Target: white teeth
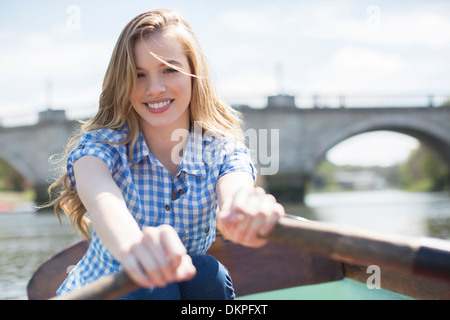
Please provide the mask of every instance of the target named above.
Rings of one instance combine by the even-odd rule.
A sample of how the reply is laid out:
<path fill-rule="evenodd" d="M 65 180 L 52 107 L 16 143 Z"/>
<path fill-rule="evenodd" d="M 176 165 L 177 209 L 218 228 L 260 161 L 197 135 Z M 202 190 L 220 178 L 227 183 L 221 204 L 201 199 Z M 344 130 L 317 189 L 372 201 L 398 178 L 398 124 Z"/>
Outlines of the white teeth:
<path fill-rule="evenodd" d="M 172 101 L 170 100 L 166 100 L 168 101 L 164 101 L 159 103 L 150 104 L 152 103 L 147 103 L 148 107 L 152 109 L 158 109 L 166 106 Z"/>

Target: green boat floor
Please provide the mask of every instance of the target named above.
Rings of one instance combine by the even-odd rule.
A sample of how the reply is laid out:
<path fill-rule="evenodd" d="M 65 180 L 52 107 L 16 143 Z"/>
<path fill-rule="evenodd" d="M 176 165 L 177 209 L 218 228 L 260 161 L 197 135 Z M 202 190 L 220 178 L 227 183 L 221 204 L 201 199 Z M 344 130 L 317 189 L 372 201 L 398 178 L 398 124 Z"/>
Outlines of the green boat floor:
<path fill-rule="evenodd" d="M 411 300 L 411 297 L 387 290 L 383 289 L 369 289 L 366 284 L 347 278 L 341 280 L 324 283 L 295 287 L 259 293 L 242 296 L 235 298 L 238 300 Z"/>

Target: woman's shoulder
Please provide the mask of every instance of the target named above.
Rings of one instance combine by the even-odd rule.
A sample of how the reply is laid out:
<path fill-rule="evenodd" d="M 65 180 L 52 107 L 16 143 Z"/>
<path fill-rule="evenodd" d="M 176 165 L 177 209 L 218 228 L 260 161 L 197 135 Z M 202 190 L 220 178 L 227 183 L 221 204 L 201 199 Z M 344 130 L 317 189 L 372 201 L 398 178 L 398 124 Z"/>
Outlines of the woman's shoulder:
<path fill-rule="evenodd" d="M 117 168 L 118 162 L 121 157 L 125 156 L 126 152 L 126 148 L 122 142 L 127 138 L 127 128 L 123 127 L 116 130 L 107 128 L 103 128 L 95 130 L 87 130 L 81 134 L 78 144 L 70 154 L 67 160 L 67 168 L 69 173 L 69 177 L 73 177 L 73 170 L 72 168 L 74 162 L 83 156 L 94 156 L 104 161 L 108 166 L 112 172 Z"/>
<path fill-rule="evenodd" d="M 87 142 L 89 141 L 105 143 L 118 143 L 122 142 L 127 139 L 128 135 L 128 127 L 125 125 L 117 129 L 103 128 L 95 130 L 86 131 L 82 134 L 80 138 L 80 142 Z"/>

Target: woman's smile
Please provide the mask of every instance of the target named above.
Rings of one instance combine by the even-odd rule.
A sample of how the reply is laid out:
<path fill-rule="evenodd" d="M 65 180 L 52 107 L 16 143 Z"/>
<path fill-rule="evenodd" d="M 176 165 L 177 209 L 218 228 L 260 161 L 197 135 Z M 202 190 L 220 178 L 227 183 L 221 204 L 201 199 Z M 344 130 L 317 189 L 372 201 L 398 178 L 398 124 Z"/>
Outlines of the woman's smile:
<path fill-rule="evenodd" d="M 169 109 L 171 106 L 174 100 L 175 99 L 168 99 L 170 100 L 166 100 L 159 102 L 153 102 L 144 103 L 147 105 L 148 109 L 151 113 L 161 113 Z"/>

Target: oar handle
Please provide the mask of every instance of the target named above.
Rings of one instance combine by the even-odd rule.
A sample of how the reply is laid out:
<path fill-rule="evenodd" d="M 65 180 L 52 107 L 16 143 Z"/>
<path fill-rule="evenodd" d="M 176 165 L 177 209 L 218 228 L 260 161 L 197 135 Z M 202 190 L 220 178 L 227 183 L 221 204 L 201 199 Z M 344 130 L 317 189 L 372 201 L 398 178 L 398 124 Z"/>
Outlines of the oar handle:
<path fill-rule="evenodd" d="M 362 265 L 377 265 L 382 268 L 418 274 L 443 280 L 450 281 L 450 241 L 417 238 L 379 233 L 346 226 L 340 226 L 325 222 L 311 221 L 290 216 L 281 219 L 267 238 L 276 242 L 299 247 L 309 251 L 321 254 L 335 260 Z M 87 285 L 80 289 L 63 296 L 57 297 L 53 299 L 89 300 L 114 299 L 138 288 L 123 270 L 115 274 L 105 276 L 93 283 Z"/>
<path fill-rule="evenodd" d="M 450 281 L 450 242 L 438 239 L 411 237 L 375 232 L 353 227 L 337 225 L 331 223 L 298 219 L 293 216 L 289 216 L 281 220 L 268 237 L 272 241 L 300 247 L 306 250 L 321 254 L 336 260 L 349 263 L 363 265 L 377 265 L 383 268 L 423 275 L 443 280 Z"/>
<path fill-rule="evenodd" d="M 124 271 L 120 271 L 110 275 L 104 276 L 92 283 L 88 284 L 77 290 L 75 290 L 65 295 L 63 295 L 52 298 L 52 300 L 112 300 L 122 296 L 139 288 L 129 277 Z"/>

